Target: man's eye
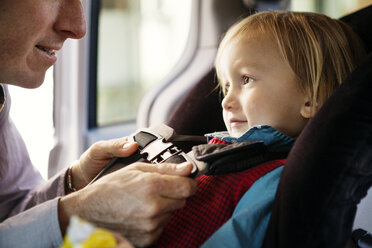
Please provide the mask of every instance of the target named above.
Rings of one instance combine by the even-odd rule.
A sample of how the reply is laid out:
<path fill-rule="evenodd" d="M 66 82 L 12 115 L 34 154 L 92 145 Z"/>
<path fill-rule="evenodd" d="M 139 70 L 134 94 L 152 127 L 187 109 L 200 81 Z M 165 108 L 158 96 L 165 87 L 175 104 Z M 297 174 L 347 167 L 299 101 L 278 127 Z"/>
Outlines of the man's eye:
<path fill-rule="evenodd" d="M 250 83 L 254 81 L 254 79 L 248 76 L 243 76 L 243 85 Z"/>

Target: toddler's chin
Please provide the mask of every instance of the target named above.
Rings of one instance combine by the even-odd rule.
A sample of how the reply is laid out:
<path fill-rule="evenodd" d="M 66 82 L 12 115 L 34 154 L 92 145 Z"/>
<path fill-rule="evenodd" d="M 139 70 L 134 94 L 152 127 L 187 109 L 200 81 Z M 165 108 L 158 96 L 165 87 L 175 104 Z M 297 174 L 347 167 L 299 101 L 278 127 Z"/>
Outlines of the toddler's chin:
<path fill-rule="evenodd" d="M 248 131 L 248 129 L 246 130 L 233 130 L 229 131 L 229 135 L 234 138 L 238 138 L 242 136 L 246 131 Z"/>

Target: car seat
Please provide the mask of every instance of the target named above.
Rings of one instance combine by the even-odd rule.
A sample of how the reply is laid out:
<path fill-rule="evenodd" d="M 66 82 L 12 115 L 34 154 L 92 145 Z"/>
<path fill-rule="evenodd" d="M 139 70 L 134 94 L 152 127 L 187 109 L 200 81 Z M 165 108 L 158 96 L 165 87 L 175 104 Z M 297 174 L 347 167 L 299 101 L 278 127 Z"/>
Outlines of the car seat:
<path fill-rule="evenodd" d="M 357 205 L 366 194 L 372 183 L 372 116 L 371 112 L 372 88 L 372 60 L 370 55 L 368 60 L 356 70 L 345 83 L 313 119 L 296 143 L 289 157 L 278 189 L 277 198 L 274 205 L 272 217 L 264 244 L 265 247 L 344 247 L 351 233 L 355 218 L 354 229 L 360 227 L 372 232 L 372 191 L 359 205 L 356 214 Z M 199 135 L 209 132 L 225 129 L 221 117 L 220 96 L 216 88 L 215 72 L 211 69 L 190 91 L 178 106 L 167 122 L 177 133 Z M 367 52 L 371 53 L 372 36 L 369 27 L 372 22 L 372 5 L 340 19 L 352 27 L 364 43 Z"/>

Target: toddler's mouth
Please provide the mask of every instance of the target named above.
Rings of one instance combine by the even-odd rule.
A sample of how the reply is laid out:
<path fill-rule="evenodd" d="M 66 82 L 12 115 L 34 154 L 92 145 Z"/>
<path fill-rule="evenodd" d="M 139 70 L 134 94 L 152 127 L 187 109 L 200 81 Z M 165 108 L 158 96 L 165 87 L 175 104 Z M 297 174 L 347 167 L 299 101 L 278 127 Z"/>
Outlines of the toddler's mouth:
<path fill-rule="evenodd" d="M 246 120 L 234 119 L 230 119 L 230 121 L 229 121 L 231 126 L 233 127 L 238 126 L 244 124 L 248 123 L 247 122 Z"/>

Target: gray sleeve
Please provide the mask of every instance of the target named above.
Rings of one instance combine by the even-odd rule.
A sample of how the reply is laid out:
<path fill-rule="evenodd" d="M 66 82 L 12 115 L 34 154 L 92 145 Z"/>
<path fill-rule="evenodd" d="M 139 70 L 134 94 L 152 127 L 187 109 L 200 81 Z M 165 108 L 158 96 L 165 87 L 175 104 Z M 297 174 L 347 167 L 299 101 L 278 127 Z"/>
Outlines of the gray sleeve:
<path fill-rule="evenodd" d="M 10 216 L 12 216 L 28 209 L 39 204 L 54 198 L 65 195 L 65 177 L 66 171 L 61 172 L 51 179 L 38 187 L 27 194 L 17 206 L 11 212 Z"/>
<path fill-rule="evenodd" d="M 29 248 L 50 247 L 59 247 L 62 243 L 62 238 L 59 226 L 58 217 L 58 204 L 59 198 L 50 200 L 31 208 L 24 212 L 13 217 L 9 218 L 0 224 L 0 247 L 15 247 L 20 248 L 25 247 Z"/>
<path fill-rule="evenodd" d="M 55 177 L 46 183 L 38 171 L 33 166 L 29 157 L 26 146 L 16 127 L 9 116 L 11 101 L 7 86 L 4 86 L 4 94 L 7 100 L 2 111 L 0 113 L 0 196 L 0 221 L 4 220 L 36 205 L 46 201 L 65 194 L 64 181 L 66 171 L 61 172 Z"/>
<path fill-rule="evenodd" d="M 66 169 L 55 176 L 55 177 L 44 183 L 35 189 L 31 191 L 21 200 L 17 206 L 12 209 L 10 216 L 15 215 L 32 207 L 39 204 L 54 198 L 65 195 L 65 183 Z"/>

